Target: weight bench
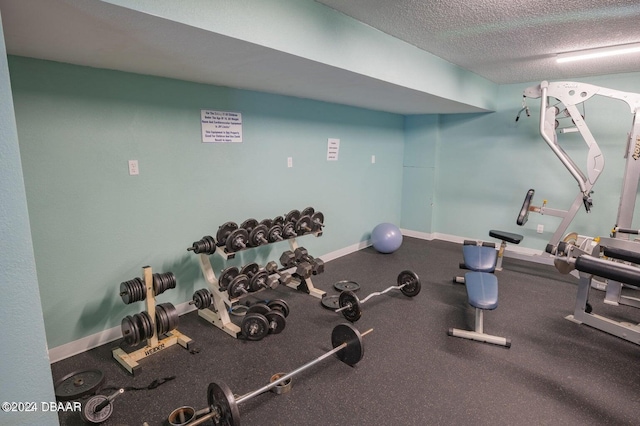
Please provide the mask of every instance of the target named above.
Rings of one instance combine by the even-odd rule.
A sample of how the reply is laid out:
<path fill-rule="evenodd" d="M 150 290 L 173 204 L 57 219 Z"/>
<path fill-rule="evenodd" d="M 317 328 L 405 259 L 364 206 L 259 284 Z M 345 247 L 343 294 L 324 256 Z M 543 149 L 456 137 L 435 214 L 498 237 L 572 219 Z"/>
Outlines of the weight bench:
<path fill-rule="evenodd" d="M 465 284 L 469 303 L 475 310 L 475 331 L 452 328 L 448 329 L 448 335 L 504 346 L 508 348 L 512 345 L 510 339 L 484 333 L 483 324 L 483 311 L 496 309 L 498 305 L 498 282 L 496 277 L 493 273 L 496 268 L 498 254 L 493 243 L 478 243 L 474 241 L 466 240 L 463 246 L 463 255 L 464 261 L 460 266 L 465 269 L 469 268 L 470 272 L 465 273 L 464 277 L 454 277 L 454 282 Z"/>
<path fill-rule="evenodd" d="M 497 271 L 502 271 L 502 262 L 507 243 L 519 244 L 522 240 L 524 236 L 517 234 L 503 231 L 495 230 L 490 230 L 489 235 L 494 238 L 501 240 L 500 248 L 498 252 L 497 261 L 495 269 Z"/>

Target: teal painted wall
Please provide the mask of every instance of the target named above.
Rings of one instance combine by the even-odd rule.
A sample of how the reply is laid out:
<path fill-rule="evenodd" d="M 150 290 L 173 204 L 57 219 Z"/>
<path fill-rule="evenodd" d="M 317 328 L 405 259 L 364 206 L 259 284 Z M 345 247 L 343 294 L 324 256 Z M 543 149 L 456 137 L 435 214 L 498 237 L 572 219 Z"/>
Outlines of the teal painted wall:
<path fill-rule="evenodd" d="M 405 144 L 403 170 L 402 205 L 402 213 L 401 228 L 428 233 L 432 232 L 432 221 L 436 171 L 437 146 L 439 142 L 438 115 L 417 115 L 405 117 Z"/>
<path fill-rule="evenodd" d="M 521 233 L 526 237 L 521 246 L 542 250 L 559 224 L 561 219 L 531 213 L 525 227 L 518 227 L 515 222 L 527 190 L 533 187 L 536 191 L 533 205 L 539 205 L 547 198 L 549 207 L 567 210 L 579 190 L 576 182 L 544 142 L 538 132 L 539 100 L 527 100 L 532 114 L 529 119 L 523 114 L 516 124 L 515 118 L 521 106 L 523 89 L 537 83 L 500 86 L 497 112 L 484 114 L 444 115 L 440 118 L 433 229 L 437 232 L 479 239 L 486 238 L 489 228 Z M 592 236 L 607 236 L 616 219 L 624 165 L 624 155 L 628 133 L 631 128 L 632 118 L 626 103 L 597 96 L 586 103 L 586 121 L 605 157 L 605 168 L 594 188 L 594 208 L 589 215 L 582 208 L 567 231 Z M 629 74 L 578 79 L 571 79 L 614 89 L 638 93 L 640 89 L 640 74 Z M 567 135 L 561 144 L 581 168 L 585 171 L 586 145 L 578 134 Z M 544 234 L 536 234 L 536 224 L 544 224 Z"/>
<path fill-rule="evenodd" d="M 42 411 L 41 402 L 55 401 L 53 386 L 45 337 L 45 328 L 40 303 L 40 296 L 35 264 L 19 148 L 2 24 L 0 19 L 0 236 L 0 281 L 2 285 L 2 296 L 0 300 L 0 321 L 2 325 L 0 355 L 0 373 L 1 379 L 0 402 L 36 402 L 37 412 L 0 411 L 0 424 L 23 425 L 52 425 L 58 423 L 56 412 Z"/>
<path fill-rule="evenodd" d="M 323 238 L 305 237 L 299 241 L 313 255 L 321 255 L 366 240 L 374 225 L 383 221 L 400 223 L 403 164 L 403 116 L 286 97 L 10 56 L 9 61 L 35 254 L 48 342 L 50 349 L 118 325 L 123 317 L 144 310 L 144 304 L 124 305 L 118 294 L 120 282 L 141 276 L 141 266 L 150 265 L 155 272 L 175 272 L 179 286 L 157 297 L 160 302 L 181 303 L 191 299 L 194 290 L 205 286 L 195 254 L 185 251 L 196 240 L 215 233 L 220 224 L 254 217 L 259 220 L 311 205 L 324 212 L 327 226 Z M 242 112 L 244 142 L 239 144 L 201 144 L 200 109 Z M 290 246 L 285 242 L 247 251 L 225 264 L 218 256 L 210 257 L 217 272 L 225 266 L 275 259 Z M 341 139 L 338 162 L 327 162 L 327 138 Z M 140 176 L 128 176 L 129 159 L 139 160 Z M 293 168 L 286 168 L 288 155 L 293 157 Z M 376 155 L 376 163 L 371 165 L 371 155 Z"/>

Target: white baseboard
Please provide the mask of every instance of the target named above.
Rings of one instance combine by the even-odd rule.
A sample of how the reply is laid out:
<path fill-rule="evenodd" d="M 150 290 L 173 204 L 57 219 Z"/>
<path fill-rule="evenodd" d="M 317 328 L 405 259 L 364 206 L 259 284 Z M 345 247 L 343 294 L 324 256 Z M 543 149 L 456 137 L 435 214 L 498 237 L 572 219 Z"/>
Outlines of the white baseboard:
<path fill-rule="evenodd" d="M 89 350 L 122 338 L 122 334 L 121 327 L 117 326 L 51 349 L 49 349 L 49 355 L 50 363 L 54 363 Z M 319 256 L 323 261 L 327 262 L 358 251 L 371 245 L 371 240 L 366 240 L 338 250 Z M 183 315 L 196 309 L 195 307 L 187 302 L 175 306 L 179 315 Z"/>

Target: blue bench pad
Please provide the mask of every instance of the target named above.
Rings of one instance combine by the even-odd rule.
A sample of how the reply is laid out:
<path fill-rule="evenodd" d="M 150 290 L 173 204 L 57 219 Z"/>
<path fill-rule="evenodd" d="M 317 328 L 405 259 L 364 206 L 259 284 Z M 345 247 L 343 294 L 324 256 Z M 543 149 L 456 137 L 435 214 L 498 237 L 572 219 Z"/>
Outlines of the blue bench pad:
<path fill-rule="evenodd" d="M 468 300 L 470 305 L 476 308 L 487 310 L 492 310 L 498 307 L 498 282 L 496 276 L 490 273 L 478 272 L 469 272 L 465 274 L 465 285 L 467 290 Z"/>
<path fill-rule="evenodd" d="M 497 251 L 493 248 L 484 246 L 470 245 L 463 245 L 463 257 L 466 268 L 473 271 L 484 272 L 493 272 L 495 269 L 497 257 Z"/>

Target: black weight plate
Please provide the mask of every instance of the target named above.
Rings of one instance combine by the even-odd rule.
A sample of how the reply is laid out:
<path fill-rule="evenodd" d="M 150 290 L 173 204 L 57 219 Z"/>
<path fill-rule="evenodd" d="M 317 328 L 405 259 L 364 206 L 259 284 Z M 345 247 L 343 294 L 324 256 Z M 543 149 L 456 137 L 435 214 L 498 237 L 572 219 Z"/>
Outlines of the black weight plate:
<path fill-rule="evenodd" d="M 251 313 L 260 313 L 260 314 L 264 315 L 271 311 L 271 309 L 267 304 L 261 303 L 256 303 L 250 307 L 249 308 L 246 313 L 248 314 Z"/>
<path fill-rule="evenodd" d="M 251 276 L 255 275 L 260 269 L 259 265 L 256 263 L 250 263 L 244 266 L 243 266 L 241 270 L 240 269 L 240 274 L 245 274 L 243 275 Z"/>
<path fill-rule="evenodd" d="M 280 226 L 284 225 L 285 221 L 284 217 L 282 216 L 276 216 L 273 220 L 272 225 L 280 225 Z"/>
<path fill-rule="evenodd" d="M 249 291 L 256 292 L 262 289 L 267 287 L 268 272 L 262 270 L 253 275 L 250 280 L 249 285 Z"/>
<path fill-rule="evenodd" d="M 347 364 L 352 366 L 358 363 L 363 358 L 364 352 L 364 348 L 362 342 L 362 338 L 358 330 L 350 324 L 339 324 L 333 329 L 331 338 L 333 349 L 345 343 L 348 345 L 342 350 L 337 353 L 338 358 Z"/>
<path fill-rule="evenodd" d="M 323 213 L 319 212 L 315 212 L 311 217 L 312 227 L 314 232 L 320 231 L 324 223 L 324 217 Z"/>
<path fill-rule="evenodd" d="M 339 296 L 337 295 L 333 295 L 329 296 L 324 296 L 321 300 L 322 306 L 328 309 L 334 310 L 334 311 L 340 307 L 339 304 Z"/>
<path fill-rule="evenodd" d="M 145 325 L 144 320 L 140 314 L 134 314 L 132 318 L 139 332 L 139 335 L 140 341 L 147 339 L 147 337 Z"/>
<path fill-rule="evenodd" d="M 153 337 L 154 333 L 155 335 L 155 330 L 152 323 L 151 318 L 147 311 L 144 311 L 140 313 L 140 314 L 144 322 L 145 331 L 146 337 L 147 339 Z"/>
<path fill-rule="evenodd" d="M 296 225 L 292 222 L 287 222 L 283 225 L 283 229 L 282 233 L 283 237 L 287 239 L 296 237 L 297 236 L 294 228 Z"/>
<path fill-rule="evenodd" d="M 167 316 L 167 323 L 168 327 L 166 333 L 177 328 L 179 321 L 179 316 L 177 311 L 175 307 L 172 303 L 164 303 L 160 305 L 163 306 L 165 312 Z"/>
<path fill-rule="evenodd" d="M 283 231 L 282 226 L 277 224 L 274 224 L 269 228 L 267 236 L 268 241 L 274 243 L 272 242 L 277 242 L 283 239 L 282 235 Z"/>
<path fill-rule="evenodd" d="M 87 370 L 75 371 L 64 376 L 54 383 L 54 389 L 57 400 L 62 401 L 66 401 L 78 399 L 84 396 L 95 393 L 101 386 L 105 379 L 104 374 L 99 370 L 95 369 Z"/>
<path fill-rule="evenodd" d="M 308 216 L 303 216 L 295 222 L 295 230 L 298 235 L 301 235 L 310 232 L 312 229 L 311 222 L 311 218 Z"/>
<path fill-rule="evenodd" d="M 267 305 L 270 309 L 282 312 L 285 317 L 289 317 L 290 310 L 289 306 L 286 301 L 285 301 L 281 299 L 276 299 L 268 302 Z"/>
<path fill-rule="evenodd" d="M 220 277 L 218 280 L 218 284 L 221 291 L 226 291 L 229 285 L 232 281 L 240 272 L 238 268 L 234 266 L 230 266 L 225 269 L 221 272 Z"/>
<path fill-rule="evenodd" d="M 158 336 L 165 334 L 168 330 L 169 326 L 169 319 L 167 313 L 166 314 L 163 304 L 156 305 L 156 322 L 157 332 Z"/>
<path fill-rule="evenodd" d="M 301 216 L 305 216 L 306 215 L 310 216 L 314 214 L 315 210 L 313 207 L 307 207 L 301 211 Z"/>
<path fill-rule="evenodd" d="M 218 246 L 224 246 L 226 243 L 227 237 L 234 231 L 238 229 L 238 225 L 234 222 L 227 222 L 221 226 L 220 226 L 216 234 L 216 238 Z"/>
<path fill-rule="evenodd" d="M 247 340 L 254 341 L 261 340 L 268 334 L 269 330 L 269 323 L 265 316 L 261 314 L 257 313 L 247 313 L 244 317 L 241 324 L 241 330 L 243 335 Z"/>
<path fill-rule="evenodd" d="M 360 303 L 357 297 L 354 292 L 348 291 L 343 291 L 339 297 L 339 302 L 340 308 L 346 308 L 341 311 L 343 315 L 347 320 L 351 322 L 355 322 L 359 320 L 362 315 L 362 311 Z"/>
<path fill-rule="evenodd" d="M 244 221 L 240 226 L 240 228 L 244 229 L 249 233 L 258 225 L 258 221 L 255 219 L 251 218 Z"/>
<path fill-rule="evenodd" d="M 409 297 L 414 297 L 420 292 L 421 288 L 421 284 L 418 275 L 414 272 L 409 270 L 405 270 L 400 273 L 397 278 L 397 282 L 399 286 L 404 285 L 400 290 L 405 295 Z"/>
<path fill-rule="evenodd" d="M 343 280 L 338 282 L 337 282 L 333 285 L 335 289 L 342 292 L 343 291 L 350 291 L 355 292 L 359 290 L 361 286 L 357 283 L 353 281 L 347 280 Z"/>
<path fill-rule="evenodd" d="M 286 320 L 284 314 L 278 311 L 273 310 L 273 311 L 268 312 L 264 315 L 269 323 L 269 327 L 268 334 L 277 334 L 281 333 L 284 329 L 286 325 Z"/>
<path fill-rule="evenodd" d="M 243 274 L 239 274 L 239 275 L 235 277 L 229 285 L 227 291 L 230 298 L 233 299 L 240 297 L 245 294 L 245 291 L 248 291 L 249 280 L 247 276 Z"/>
<path fill-rule="evenodd" d="M 121 329 L 123 337 L 126 343 L 133 346 L 139 344 L 140 340 L 140 330 L 135 319 L 131 316 L 126 316 L 121 322 Z"/>
<path fill-rule="evenodd" d="M 218 412 L 219 418 L 216 422 L 216 424 L 226 426 L 240 426 L 240 415 L 237 403 L 233 394 L 229 387 L 221 382 L 219 383 L 210 383 L 208 387 L 207 394 L 208 405 L 214 412 Z"/>
<path fill-rule="evenodd" d="M 251 246 L 256 247 L 268 243 L 267 239 L 268 229 L 265 225 L 258 225 L 253 228 L 249 235 L 249 242 Z"/>
<path fill-rule="evenodd" d="M 295 210 L 295 209 L 287 213 L 285 217 L 285 222 L 297 222 L 301 216 L 301 214 L 299 210 Z"/>
<path fill-rule="evenodd" d="M 235 252 L 246 248 L 248 240 L 248 233 L 244 228 L 239 228 L 232 232 L 227 238 L 225 246 L 228 252 Z"/>
<path fill-rule="evenodd" d="M 263 225 L 264 225 L 268 228 L 271 228 L 273 225 L 273 219 L 264 219 L 258 224 Z"/>
<path fill-rule="evenodd" d="M 107 397 L 103 395 L 96 395 L 88 400 L 84 405 L 81 412 L 81 417 L 86 423 L 93 424 L 99 424 L 105 422 L 111 415 L 113 411 L 113 406 L 110 402 L 99 411 L 96 412 L 96 408 L 100 405 L 105 401 L 109 401 Z"/>
<path fill-rule="evenodd" d="M 212 305 L 213 301 L 211 292 L 207 289 L 201 289 L 194 292 L 193 299 L 194 303 L 198 309 L 204 309 L 208 308 Z"/>

